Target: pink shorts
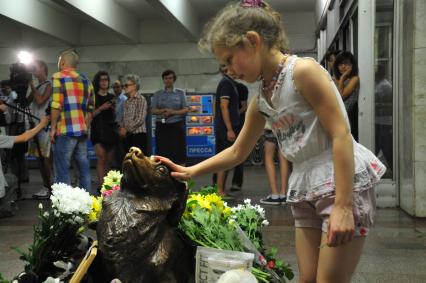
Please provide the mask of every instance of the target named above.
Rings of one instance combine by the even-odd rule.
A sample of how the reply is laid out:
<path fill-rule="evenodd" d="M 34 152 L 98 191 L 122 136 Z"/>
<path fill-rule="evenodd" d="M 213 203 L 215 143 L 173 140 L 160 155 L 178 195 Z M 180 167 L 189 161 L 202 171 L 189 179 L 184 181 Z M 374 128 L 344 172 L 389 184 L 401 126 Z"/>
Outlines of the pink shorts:
<path fill-rule="evenodd" d="M 320 229 L 327 234 L 330 214 L 334 206 L 335 195 L 331 195 L 314 201 L 306 201 L 292 204 L 291 207 L 293 216 L 295 220 L 295 228 L 315 228 Z M 366 236 L 368 233 L 368 228 L 373 225 L 376 208 L 376 201 L 374 188 L 353 193 L 353 209 L 355 224 L 355 236 Z"/>

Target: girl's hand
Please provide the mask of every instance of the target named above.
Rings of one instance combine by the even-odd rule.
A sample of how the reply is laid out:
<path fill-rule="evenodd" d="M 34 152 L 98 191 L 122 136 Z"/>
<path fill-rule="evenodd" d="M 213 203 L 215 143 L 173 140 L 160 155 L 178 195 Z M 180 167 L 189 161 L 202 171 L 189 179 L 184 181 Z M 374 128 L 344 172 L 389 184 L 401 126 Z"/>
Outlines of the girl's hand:
<path fill-rule="evenodd" d="M 346 244 L 352 241 L 354 234 L 354 227 L 355 229 L 354 220 L 352 206 L 340 206 L 336 205 L 333 209 L 330 216 L 327 237 L 327 246 L 334 247 Z"/>
<path fill-rule="evenodd" d="M 39 124 L 40 124 L 42 128 L 46 127 L 48 124 L 50 120 L 50 116 L 46 116 L 41 119 Z"/>
<path fill-rule="evenodd" d="M 171 169 L 171 176 L 176 179 L 183 181 L 187 181 L 187 180 L 191 179 L 192 175 L 188 167 L 181 166 L 174 163 L 169 159 L 161 156 L 155 156 L 153 157 L 155 161 L 159 161 Z"/>
<path fill-rule="evenodd" d="M 55 143 L 56 130 L 52 128 L 49 134 L 50 140 L 52 144 Z"/>
<path fill-rule="evenodd" d="M 343 78 L 346 79 L 349 77 L 352 71 L 352 67 L 351 66 L 347 68 L 347 69 L 342 75 Z"/>

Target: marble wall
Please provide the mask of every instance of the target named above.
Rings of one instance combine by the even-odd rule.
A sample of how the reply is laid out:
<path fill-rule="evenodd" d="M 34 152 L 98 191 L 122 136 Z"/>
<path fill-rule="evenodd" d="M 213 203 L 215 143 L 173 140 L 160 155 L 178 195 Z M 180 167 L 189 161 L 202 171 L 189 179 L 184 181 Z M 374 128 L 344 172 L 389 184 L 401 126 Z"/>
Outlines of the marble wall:
<path fill-rule="evenodd" d="M 426 1 L 420 0 L 416 0 L 415 5 L 414 55 L 414 95 L 413 104 L 414 124 L 414 159 L 416 196 L 415 200 L 416 216 L 426 217 L 426 79 Z"/>

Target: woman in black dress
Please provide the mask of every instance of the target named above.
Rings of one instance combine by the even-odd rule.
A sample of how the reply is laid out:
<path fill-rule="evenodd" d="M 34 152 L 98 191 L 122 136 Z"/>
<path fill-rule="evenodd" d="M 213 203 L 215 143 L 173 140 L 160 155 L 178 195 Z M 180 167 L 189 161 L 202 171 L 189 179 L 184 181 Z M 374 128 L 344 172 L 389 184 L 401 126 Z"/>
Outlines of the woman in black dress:
<path fill-rule="evenodd" d="M 115 120 L 114 103 L 115 95 L 108 92 L 110 81 L 109 74 L 105 71 L 99 71 L 95 76 L 93 80 L 93 84 L 95 92 L 95 109 L 93 115 L 93 120 L 91 126 L 91 140 L 94 146 L 97 159 L 97 166 L 98 186 L 100 187 L 103 182 L 103 178 L 109 170 L 112 164 L 114 155 L 114 147 L 118 140 L 117 126 Z"/>

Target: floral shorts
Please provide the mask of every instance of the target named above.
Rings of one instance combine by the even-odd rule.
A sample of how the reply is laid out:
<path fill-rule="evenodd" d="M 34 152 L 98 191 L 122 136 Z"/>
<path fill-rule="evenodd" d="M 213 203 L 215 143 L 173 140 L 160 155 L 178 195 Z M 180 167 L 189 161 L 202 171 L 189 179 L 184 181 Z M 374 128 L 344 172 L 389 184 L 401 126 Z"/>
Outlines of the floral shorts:
<path fill-rule="evenodd" d="M 292 204 L 291 206 L 296 228 L 315 228 L 320 229 L 325 233 L 327 233 L 329 221 L 329 217 L 334 205 L 335 196 L 331 195 L 314 201 L 306 201 Z M 373 225 L 376 208 L 376 201 L 374 189 L 373 188 L 358 192 L 353 192 L 353 209 L 355 224 L 355 236 L 367 236 L 369 227 Z"/>

